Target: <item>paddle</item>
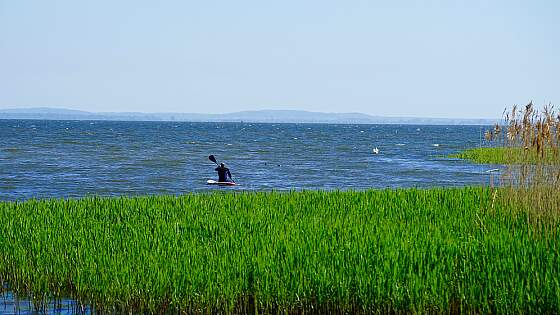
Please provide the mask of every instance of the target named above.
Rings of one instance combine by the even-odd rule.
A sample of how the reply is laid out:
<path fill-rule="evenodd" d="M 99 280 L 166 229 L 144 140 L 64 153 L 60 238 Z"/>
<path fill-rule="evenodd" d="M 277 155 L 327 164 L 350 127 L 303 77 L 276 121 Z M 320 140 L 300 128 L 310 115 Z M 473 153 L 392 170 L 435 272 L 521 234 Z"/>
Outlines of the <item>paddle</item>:
<path fill-rule="evenodd" d="M 209 157 L 208 157 L 210 161 L 214 162 L 216 165 L 221 166 L 218 163 L 216 159 L 213 155 L 209 155 Z M 232 177 L 230 172 L 229 176 L 230 174 L 229 178 L 230 176 L 231 181 L 235 183 L 235 182 Z"/>
<path fill-rule="evenodd" d="M 216 160 L 214 156 L 212 155 L 211 155 L 208 157 L 210 161 L 214 162 L 215 164 L 219 166 L 219 165 Z"/>

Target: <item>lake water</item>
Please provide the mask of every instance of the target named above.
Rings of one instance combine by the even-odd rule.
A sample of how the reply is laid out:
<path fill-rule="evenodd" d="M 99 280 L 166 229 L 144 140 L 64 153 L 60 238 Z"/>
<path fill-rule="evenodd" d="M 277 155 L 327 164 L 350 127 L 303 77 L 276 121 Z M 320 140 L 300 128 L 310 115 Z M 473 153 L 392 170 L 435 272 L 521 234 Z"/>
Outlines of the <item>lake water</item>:
<path fill-rule="evenodd" d="M 480 146 L 481 126 L 368 125 L 220 123 L 160 122 L 69 121 L 0 120 L 0 200 L 22 200 L 30 198 L 43 198 L 156 194 L 177 194 L 215 190 L 231 190 L 352 189 L 480 185 L 488 182 L 488 175 L 484 173 L 489 167 L 445 157 L 466 148 Z M 205 185 L 208 179 L 216 179 L 215 165 L 207 159 L 209 154 L 214 154 L 219 162 L 226 162 L 239 186 L 226 188 Z M 377 146 L 379 154 L 372 153 Z"/>
<path fill-rule="evenodd" d="M 8 315 L 13 314 L 21 315 L 50 314 L 56 315 L 75 314 L 93 314 L 94 312 L 90 306 L 80 304 L 76 301 L 71 299 L 53 300 L 52 299 L 47 301 L 43 304 L 35 304 L 27 298 L 19 298 L 7 290 L 6 292 L 0 292 L 0 314 Z"/>

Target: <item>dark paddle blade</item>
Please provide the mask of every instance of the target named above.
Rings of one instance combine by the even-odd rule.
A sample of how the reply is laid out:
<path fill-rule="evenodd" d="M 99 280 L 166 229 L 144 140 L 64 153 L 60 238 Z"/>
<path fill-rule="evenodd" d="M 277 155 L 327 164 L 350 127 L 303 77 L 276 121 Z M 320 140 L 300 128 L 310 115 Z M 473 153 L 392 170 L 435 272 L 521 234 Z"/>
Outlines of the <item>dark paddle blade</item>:
<path fill-rule="evenodd" d="M 214 156 L 212 155 L 211 155 L 207 158 L 209 158 L 209 160 L 217 164 L 217 162 Z"/>

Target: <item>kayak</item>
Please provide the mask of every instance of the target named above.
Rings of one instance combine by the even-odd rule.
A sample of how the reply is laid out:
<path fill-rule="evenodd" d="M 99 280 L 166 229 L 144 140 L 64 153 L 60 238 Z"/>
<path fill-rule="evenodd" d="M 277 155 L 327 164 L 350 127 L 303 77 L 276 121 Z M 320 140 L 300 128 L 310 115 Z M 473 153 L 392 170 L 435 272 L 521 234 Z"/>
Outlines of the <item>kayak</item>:
<path fill-rule="evenodd" d="M 236 183 L 232 182 L 221 182 L 213 180 L 207 180 L 207 184 L 210 185 L 230 186 L 233 186 L 237 185 Z"/>

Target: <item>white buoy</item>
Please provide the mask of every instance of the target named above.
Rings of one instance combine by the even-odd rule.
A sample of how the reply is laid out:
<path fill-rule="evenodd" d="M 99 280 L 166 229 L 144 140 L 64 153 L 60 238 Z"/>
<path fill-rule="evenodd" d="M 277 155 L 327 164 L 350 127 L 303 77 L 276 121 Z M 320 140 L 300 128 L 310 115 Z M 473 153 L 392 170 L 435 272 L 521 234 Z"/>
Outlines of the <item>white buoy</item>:
<path fill-rule="evenodd" d="M 374 155 L 375 154 L 379 154 L 379 150 L 376 146 L 373 150 Z"/>

